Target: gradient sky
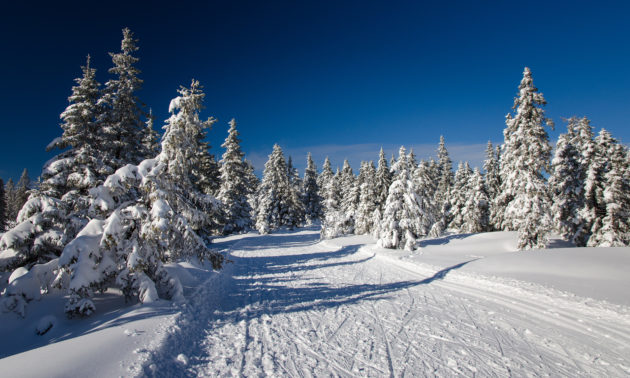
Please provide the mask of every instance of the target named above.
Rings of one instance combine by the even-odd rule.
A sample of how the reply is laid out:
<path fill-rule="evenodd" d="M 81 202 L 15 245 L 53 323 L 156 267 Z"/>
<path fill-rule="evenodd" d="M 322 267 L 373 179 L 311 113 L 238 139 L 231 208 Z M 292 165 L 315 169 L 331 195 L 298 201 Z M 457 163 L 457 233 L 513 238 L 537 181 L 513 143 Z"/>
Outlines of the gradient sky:
<path fill-rule="evenodd" d="M 188 85 L 193 77 L 201 81 L 207 94 L 203 116 L 215 116 L 219 121 L 209 135 L 213 153 L 219 156 L 230 118 L 236 118 L 246 153 L 260 170 L 276 141 L 303 168 L 306 151 L 312 151 L 319 167 L 327 154 L 337 166 L 347 156 L 356 170 L 361 159 L 376 159 L 381 144 L 390 154 L 402 144 L 414 147 L 419 157 L 431 156 L 442 134 L 454 160 L 470 159 L 475 166 L 481 161 L 486 141 L 501 142 L 505 115 L 510 111 L 524 67 L 531 67 L 535 85 L 545 94 L 547 115 L 557 123 L 552 139 L 566 129 L 561 117 L 588 116 L 597 130 L 603 127 L 627 144 L 630 136 L 630 2 L 556 1 L 465 1 L 461 2 L 335 1 L 209 1 L 202 5 L 184 1 L 130 5 L 125 2 L 81 2 L 61 5 L 3 4 L 0 20 L 1 123 L 0 154 L 0 177 L 16 179 L 25 166 L 33 178 L 39 175 L 42 165 L 55 154 L 45 151 L 45 146 L 61 133 L 59 118 L 86 55 L 91 53 L 99 82 L 106 82 L 111 61 L 107 53 L 120 51 L 121 28 L 129 26 L 138 38 L 141 76 L 145 84 L 139 96 L 156 115 L 159 128 L 167 117 L 168 104 L 180 85 Z"/>

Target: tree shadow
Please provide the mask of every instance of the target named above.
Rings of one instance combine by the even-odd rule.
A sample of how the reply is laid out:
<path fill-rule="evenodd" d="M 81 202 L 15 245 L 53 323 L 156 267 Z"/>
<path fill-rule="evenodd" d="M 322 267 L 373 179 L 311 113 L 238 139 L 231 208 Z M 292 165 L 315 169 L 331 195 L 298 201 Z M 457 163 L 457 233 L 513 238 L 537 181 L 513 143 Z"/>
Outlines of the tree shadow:
<path fill-rule="evenodd" d="M 474 261 L 478 260 L 478 258 L 474 259 L 460 263 L 457 264 L 450 267 L 445 268 L 437 272 L 431 277 L 429 277 L 419 282 L 421 284 L 429 284 L 434 281 L 437 280 L 442 280 L 450 271 L 458 269 L 467 264 Z"/>
<path fill-rule="evenodd" d="M 350 245 L 336 251 L 307 253 L 287 255 L 255 256 L 231 256 L 234 260 L 234 271 L 209 292 L 208 296 L 198 299 L 205 302 L 191 305 L 180 318 L 185 324 L 177 334 L 169 335 L 162 347 L 152 355 L 146 366 L 153 364 L 158 369 L 145 369 L 145 374 L 152 376 L 185 376 L 192 373 L 175 360 L 179 352 L 191 358 L 191 364 L 208 362 L 195 359 L 207 335 L 226 324 L 234 325 L 244 322 L 246 328 L 249 321 L 267 315 L 286 314 L 333 308 L 365 302 L 371 302 L 390 298 L 396 292 L 419 285 L 427 285 L 436 280 L 442 280 L 449 272 L 460 268 L 473 260 L 463 262 L 441 270 L 430 277 L 420 280 L 403 280 L 385 283 L 351 283 L 340 286 L 326 281 L 326 277 L 322 277 L 322 268 L 334 268 L 363 263 L 373 258 L 373 255 L 363 258 L 356 253 L 361 245 Z M 303 272 L 313 270 L 313 277 L 302 273 L 299 278 L 299 284 L 294 284 L 294 272 Z M 204 308 L 203 314 L 199 308 Z"/>
<path fill-rule="evenodd" d="M 449 235 L 431 239 L 425 239 L 418 241 L 418 246 L 422 248 L 427 246 L 434 245 L 444 245 L 449 243 L 453 240 L 457 240 L 466 238 L 474 234 L 470 233 L 464 234 L 457 234 Z"/>

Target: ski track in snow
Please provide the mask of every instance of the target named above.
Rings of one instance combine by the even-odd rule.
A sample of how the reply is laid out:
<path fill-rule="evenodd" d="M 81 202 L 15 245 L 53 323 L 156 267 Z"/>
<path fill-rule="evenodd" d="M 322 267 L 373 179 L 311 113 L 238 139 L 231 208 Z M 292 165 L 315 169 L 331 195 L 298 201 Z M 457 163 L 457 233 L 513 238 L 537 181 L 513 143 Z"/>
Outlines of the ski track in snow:
<path fill-rule="evenodd" d="M 463 275 L 452 274 L 461 264 L 428 277 L 404 262 L 376 255 L 362 244 L 338 246 L 334 240 L 320 242 L 318 231 L 308 229 L 261 236 L 251 234 L 214 245 L 230 253 L 231 264 L 205 284 L 191 299 L 172 326 L 163 344 L 153 351 L 141 373 L 148 376 L 282 376 L 301 377 L 324 376 L 391 376 L 628 376 L 630 372 L 630 321 L 627 316 L 567 300 L 560 305 L 544 295 Z"/>

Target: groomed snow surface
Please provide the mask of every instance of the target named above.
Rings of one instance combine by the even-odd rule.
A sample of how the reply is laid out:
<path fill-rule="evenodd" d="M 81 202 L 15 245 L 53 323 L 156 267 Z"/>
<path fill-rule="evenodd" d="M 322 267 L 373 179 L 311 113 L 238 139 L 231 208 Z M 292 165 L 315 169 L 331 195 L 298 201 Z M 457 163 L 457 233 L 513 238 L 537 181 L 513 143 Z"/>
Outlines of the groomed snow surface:
<path fill-rule="evenodd" d="M 248 234 L 217 239 L 213 246 L 225 253 L 232 262 L 218 274 L 196 263 L 183 263 L 169 267 L 181 278 L 188 302 L 179 306 L 163 300 L 147 305 L 125 304 L 118 292 L 108 292 L 96 298 L 97 314 L 85 319 L 66 319 L 63 313 L 63 297 L 46 296 L 28 305 L 25 320 L 12 313 L 0 314 L 0 373 L 5 377 L 140 376 L 442 376 L 598 376 L 630 376 L 630 248 L 570 248 L 555 239 L 545 251 L 515 252 L 516 234 L 507 232 L 449 236 L 422 242 L 422 248 L 414 252 L 378 249 L 370 237 L 356 236 L 320 241 L 317 227 L 264 235 Z"/>

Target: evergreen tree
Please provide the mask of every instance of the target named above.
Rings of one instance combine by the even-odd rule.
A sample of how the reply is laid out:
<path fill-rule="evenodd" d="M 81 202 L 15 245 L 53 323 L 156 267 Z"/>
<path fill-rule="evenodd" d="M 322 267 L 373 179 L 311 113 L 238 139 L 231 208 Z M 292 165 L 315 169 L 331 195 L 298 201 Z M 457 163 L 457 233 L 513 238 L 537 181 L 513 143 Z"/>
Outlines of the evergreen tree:
<path fill-rule="evenodd" d="M 501 192 L 497 199 L 498 211 L 504 208 L 501 229 L 519 231 L 518 249 L 542 248 L 546 247 L 547 235 L 552 226 L 550 210 L 551 204 L 544 174 L 548 170 L 551 151 L 547 133 L 543 126 L 544 122 L 552 126 L 551 121 L 546 119 L 542 108 L 546 103 L 543 96 L 533 84 L 531 72 L 526 66 L 519 88 L 519 95 L 514 102 L 514 115 L 508 113 L 504 135 L 505 140 L 501 160 Z"/>
<path fill-rule="evenodd" d="M 275 144 L 267 162 L 266 162 L 262 181 L 258 193 L 258 204 L 256 222 L 256 227 L 261 234 L 266 234 L 283 226 L 287 226 L 293 228 L 299 226 L 303 220 L 295 217 L 298 213 L 303 212 L 302 204 L 292 185 L 290 185 L 287 173 L 287 166 L 281 147 Z"/>
<path fill-rule="evenodd" d="M 576 240 L 583 232 L 584 223 L 579 214 L 580 209 L 584 206 L 583 180 L 584 176 L 583 168 L 580 162 L 582 156 L 571 142 L 569 133 L 560 135 L 556 145 L 555 154 L 552 164 L 552 171 L 549 181 L 549 185 L 552 198 L 552 210 L 554 227 L 559 234 L 566 240 L 576 243 Z"/>
<path fill-rule="evenodd" d="M 440 209 L 435 201 L 435 195 L 437 188 L 437 184 L 432 175 L 431 169 L 428 163 L 423 160 L 419 164 L 413 171 L 413 184 L 416 197 L 422 211 L 422 217 L 420 220 L 420 235 L 438 236 L 443 230 L 440 220 L 441 216 Z"/>
<path fill-rule="evenodd" d="M 359 175 L 360 189 L 359 203 L 357 208 L 355 220 L 355 234 L 367 234 L 372 232 L 374 228 L 374 212 L 378 209 L 379 205 L 377 198 L 376 178 L 376 170 L 372 161 L 368 162 L 370 163 L 363 164 Z"/>
<path fill-rule="evenodd" d="M 251 188 L 248 182 L 247 173 L 247 168 L 244 161 L 244 154 L 241 149 L 240 144 L 239 133 L 236 128 L 236 123 L 234 119 L 231 119 L 228 136 L 222 146 L 226 150 L 222 157 L 220 168 L 221 176 L 221 186 L 219 191 L 218 198 L 222 203 L 225 220 L 223 231 L 224 234 L 240 232 L 250 229 L 252 227 L 251 208 L 248 199 L 248 195 L 251 194 Z"/>
<path fill-rule="evenodd" d="M 332 170 L 330 160 L 326 156 L 322 169 L 322 171 L 318 177 L 318 184 L 320 196 L 323 202 L 323 210 L 325 214 L 339 209 L 341 201 L 341 195 L 335 181 L 334 174 Z"/>
<path fill-rule="evenodd" d="M 342 200 L 342 211 L 347 214 L 352 213 L 356 210 L 358 203 L 359 194 L 357 186 L 356 178 L 348 160 L 344 160 L 344 163 L 341 172 L 340 181 Z"/>
<path fill-rule="evenodd" d="M 97 103 L 100 94 L 99 85 L 95 78 L 95 70 L 90 67 L 90 59 L 88 55 L 87 64 L 82 68 L 83 76 L 75 80 L 76 84 L 72 89 L 72 93 L 68 100 L 70 104 L 61 114 L 63 134 L 48 145 L 48 149 L 59 148 L 64 150 L 48 162 L 43 168 L 40 187 L 32 194 L 30 199 L 21 206 L 26 194 L 30 179 L 25 170 L 20 185 L 20 196 L 17 189 L 13 190 L 11 182 L 7 192 L 11 193 L 11 216 L 17 216 L 18 224 L 4 235 L 0 241 L 0 250 L 11 249 L 16 252 L 11 258 L 0 262 L 0 270 L 12 269 L 18 266 L 45 263 L 57 257 L 65 246 L 88 221 L 89 199 L 89 190 L 100 184 L 107 173 L 112 169 L 102 162 L 99 142 L 96 137 L 99 131 L 98 118 L 102 112 Z M 22 208 L 17 215 L 18 206 Z"/>
<path fill-rule="evenodd" d="M 500 226 L 497 222 L 497 215 L 498 211 L 495 205 L 495 201 L 499 194 L 501 189 L 500 167 L 499 156 L 499 148 L 495 149 L 490 141 L 488 141 L 486 152 L 486 158 L 484 162 L 483 168 L 485 172 L 484 178 L 489 204 L 489 229 L 492 230 L 500 229 Z"/>
<path fill-rule="evenodd" d="M 306 220 L 309 224 L 321 220 L 323 215 L 322 203 L 322 199 L 320 196 L 320 189 L 318 185 L 318 180 L 317 169 L 310 153 L 307 154 L 307 165 L 304 172 L 303 187 L 303 202 L 305 210 Z"/>
<path fill-rule="evenodd" d="M 467 198 L 463 214 L 463 223 L 461 227 L 462 231 L 466 233 L 477 233 L 489 231 L 489 201 L 484 182 L 483 177 L 476 167 L 474 171 L 469 177 Z"/>
<path fill-rule="evenodd" d="M 599 150 L 605 154 L 606 158 L 603 170 L 604 185 L 597 188 L 596 193 L 598 209 L 597 213 L 598 217 L 593 223 L 592 234 L 588 241 L 588 246 L 617 247 L 630 245 L 630 186 L 627 162 L 627 149 L 610 136 L 606 130 L 601 131 L 597 141 Z"/>
<path fill-rule="evenodd" d="M 359 200 L 359 192 L 357 180 L 348 161 L 345 159 L 342 171 L 337 173 L 333 180 L 334 187 L 331 191 L 340 193 L 340 203 L 337 210 L 327 211 L 322 227 L 321 236 L 324 238 L 331 238 L 343 235 L 354 233 L 355 227 L 355 218 Z"/>
<path fill-rule="evenodd" d="M 120 53 L 109 53 L 112 59 L 113 67 L 108 70 L 114 77 L 106 83 L 103 95 L 99 101 L 99 106 L 103 107 L 104 111 L 100 119 L 102 125 L 100 145 L 106 154 L 105 161 L 108 165 L 116 169 L 128 163 L 136 164 L 148 154 L 142 142 L 145 131 L 141 119 L 144 114 L 136 94 L 140 89 L 143 82 L 138 76 L 140 72 L 134 65 L 140 60 L 133 55 L 138 49 L 137 44 L 138 40 L 134 39 L 133 33 L 127 28 L 122 30 L 123 36 Z"/>
<path fill-rule="evenodd" d="M 146 122 L 146 126 L 143 131 L 142 140 L 143 149 L 147 155 L 146 158 L 150 158 L 155 156 L 160 153 L 159 137 L 158 133 L 154 130 L 153 126 L 155 118 L 150 108 L 150 111 Z"/>
<path fill-rule="evenodd" d="M 399 158 L 391 168 L 396 172 L 393 182 L 390 187 L 388 196 L 380 224 L 377 231 L 379 237 L 377 243 L 380 247 L 387 248 L 414 250 L 417 239 L 422 236 L 423 228 L 423 220 L 425 216 L 421 205 L 422 200 L 418 198 L 415 192 L 412 175 L 408 168 L 407 155 L 404 147 L 400 147 Z"/>
<path fill-rule="evenodd" d="M 595 147 L 588 166 L 584 186 L 584 205 L 579 214 L 583 220 L 584 226 L 588 231 L 588 235 L 581 235 L 581 241 L 586 239 L 586 245 L 591 246 L 598 246 L 601 240 L 597 237 L 593 238 L 593 234 L 599 234 L 603 225 L 602 221 L 606 215 L 606 203 L 604 197 L 604 192 L 607 186 L 606 179 L 606 175 L 610 169 L 610 155 L 616 142 L 606 130 L 602 129 L 595 140 Z"/>
<path fill-rule="evenodd" d="M 289 210 L 289 218 L 293 220 L 292 227 L 298 226 L 304 224 L 306 220 L 306 215 L 302 195 L 302 182 L 299 176 L 299 171 L 293 165 L 290 155 L 287 164 L 287 176 L 290 188 L 289 189 L 290 196 L 291 198 Z"/>
<path fill-rule="evenodd" d="M 28 173 L 28 170 L 25 168 L 22 173 L 16 187 L 16 208 L 21 209 L 28 199 L 29 195 L 29 191 L 31 190 L 32 183 Z"/>
<path fill-rule="evenodd" d="M 383 149 L 381 148 L 379 156 L 375 178 L 376 202 L 378 205 L 378 209 L 381 214 L 384 209 L 386 200 L 387 200 L 389 188 L 391 184 L 392 180 L 392 176 Z"/>
<path fill-rule="evenodd" d="M 181 87 L 179 96 L 172 100 L 169 109 L 172 114 L 167 121 L 159 155 L 154 159 L 146 159 L 137 166 L 128 165 L 119 169 L 105 180 L 104 184 L 92 191 L 92 205 L 95 211 L 103 215 L 104 220 L 92 219 L 64 249 L 59 259 L 60 271 L 56 280 L 58 284 L 65 281 L 70 292 L 65 311 L 70 316 L 76 315 L 87 316 L 94 312 L 95 306 L 91 298 L 95 290 L 103 290 L 112 285 L 120 288 L 127 298 L 137 298 L 140 302 L 147 303 L 161 298 L 183 300 L 181 283 L 164 268 L 164 263 L 191 256 L 210 260 L 215 269 L 221 268 L 223 256 L 210 250 L 196 230 L 202 229 L 214 212 L 218 211 L 218 200 L 197 190 L 191 179 L 192 165 L 197 146 L 196 135 L 206 124 L 198 119 L 204 95 L 197 81 L 193 80 L 190 88 Z"/>
<path fill-rule="evenodd" d="M 13 223 L 15 223 L 19 209 L 16 205 L 16 189 L 12 179 L 10 177 L 5 186 L 5 196 L 4 194 L 5 199 L 6 213 L 5 212 L 7 224 L 9 227 Z"/>
<path fill-rule="evenodd" d="M 193 166 L 192 177 L 193 181 L 199 190 L 207 194 L 215 195 L 218 191 L 220 187 L 220 174 L 219 165 L 214 156 L 210 152 L 211 145 L 206 141 L 207 133 L 217 120 L 211 116 L 205 123 L 205 128 L 198 130 L 196 137 L 197 151 L 193 158 Z"/>
<path fill-rule="evenodd" d="M 6 215 L 7 211 L 5 195 L 5 189 L 4 182 L 0 177 L 0 231 L 4 231 L 6 229 L 7 223 Z"/>
<path fill-rule="evenodd" d="M 451 220 L 447 227 L 457 232 L 462 232 L 462 228 L 464 221 L 464 215 L 469 194 L 469 186 L 470 178 L 473 172 L 471 170 L 468 162 L 460 162 L 454 178 L 454 182 L 451 188 L 450 194 L 448 196 L 450 200 L 450 218 Z"/>

